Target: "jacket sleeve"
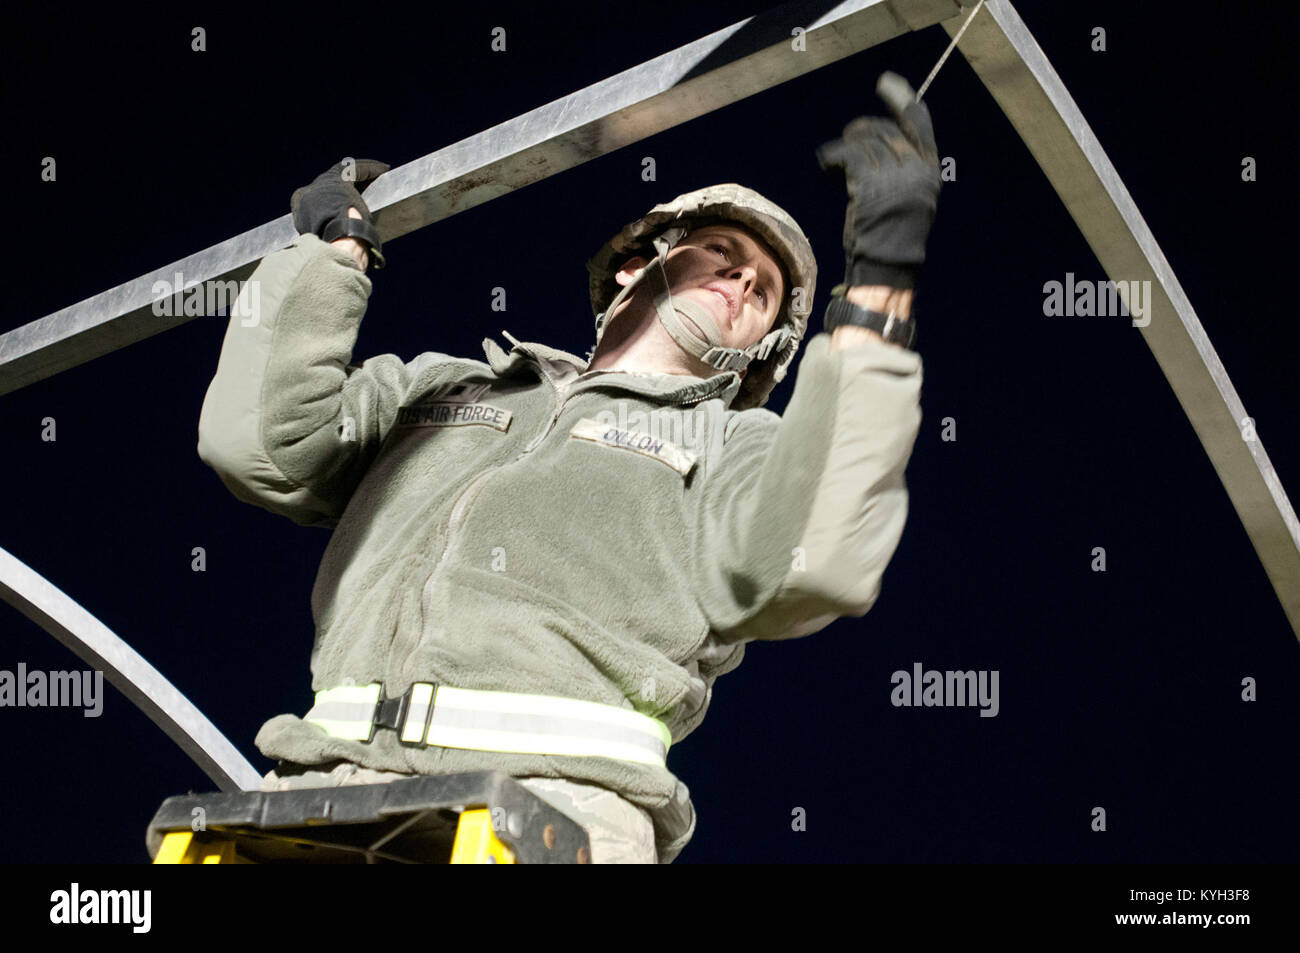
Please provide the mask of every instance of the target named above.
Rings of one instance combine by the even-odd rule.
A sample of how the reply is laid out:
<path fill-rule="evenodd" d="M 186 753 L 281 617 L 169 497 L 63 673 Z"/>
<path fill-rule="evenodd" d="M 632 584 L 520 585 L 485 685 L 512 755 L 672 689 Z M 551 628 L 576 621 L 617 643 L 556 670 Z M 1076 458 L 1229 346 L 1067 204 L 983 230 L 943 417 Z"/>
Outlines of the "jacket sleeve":
<path fill-rule="evenodd" d="M 236 497 L 308 525 L 333 526 L 393 423 L 419 365 L 435 355 L 425 355 L 408 365 L 392 354 L 351 366 L 351 355 L 372 284 L 351 256 L 310 233 L 263 259 L 245 286 L 230 319 L 216 373 L 207 392 L 199 422 L 198 453 Z"/>
<path fill-rule="evenodd" d="M 878 599 L 883 573 L 900 541 L 909 503 L 903 474 L 920 426 L 921 359 L 918 354 L 875 339 L 833 353 L 829 335 L 821 332 L 810 341 L 799 368 L 794 392 L 783 417 L 762 410 L 742 412 L 730 419 L 719 463 L 706 473 L 694 544 L 700 603 L 713 631 L 725 642 L 801 637 L 818 631 L 840 616 L 864 616 Z"/>

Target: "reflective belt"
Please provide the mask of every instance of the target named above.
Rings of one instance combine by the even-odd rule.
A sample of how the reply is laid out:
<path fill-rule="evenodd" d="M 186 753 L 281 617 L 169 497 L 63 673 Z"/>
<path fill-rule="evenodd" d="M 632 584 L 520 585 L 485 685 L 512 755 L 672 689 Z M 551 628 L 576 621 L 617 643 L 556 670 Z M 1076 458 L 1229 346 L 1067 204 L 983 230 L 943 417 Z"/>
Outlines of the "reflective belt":
<path fill-rule="evenodd" d="M 606 757 L 664 767 L 672 736 L 662 721 L 624 708 L 568 698 L 495 691 L 466 690 L 417 681 L 400 697 L 384 699 L 382 683 L 340 687 L 317 692 L 314 706 L 304 719 L 336 738 L 370 742 L 377 726 L 395 729 L 402 744 L 517 753 Z"/>

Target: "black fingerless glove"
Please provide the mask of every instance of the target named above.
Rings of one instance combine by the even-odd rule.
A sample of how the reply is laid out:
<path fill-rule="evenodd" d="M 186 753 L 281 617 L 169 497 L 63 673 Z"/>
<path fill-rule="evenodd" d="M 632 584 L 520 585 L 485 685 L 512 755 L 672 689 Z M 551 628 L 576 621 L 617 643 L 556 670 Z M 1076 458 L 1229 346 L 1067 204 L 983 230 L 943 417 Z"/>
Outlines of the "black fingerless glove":
<path fill-rule="evenodd" d="M 848 123 L 841 138 L 824 144 L 816 152 L 822 169 L 842 173 L 850 199 L 843 233 L 847 286 L 880 285 L 903 289 L 913 288 L 925 259 L 925 243 L 935 215 L 941 182 L 937 151 L 930 114 L 924 104 L 916 103 L 909 85 L 894 73 L 883 76 L 880 89 L 896 118 L 860 117 Z M 885 96 L 888 77 L 910 95 L 901 97 L 895 84 Z"/>
<path fill-rule="evenodd" d="M 354 178 L 350 181 L 343 179 L 345 164 L 341 161 L 316 178 L 310 185 L 298 189 L 292 194 L 291 207 L 295 226 L 300 234 L 314 234 L 329 243 L 343 237 L 353 237 L 366 245 L 377 269 L 384 267 L 385 261 L 378 233 L 373 223 L 373 217 L 359 191 L 389 169 L 390 165 L 374 160 L 355 160 L 350 164 Z M 348 215 L 349 207 L 357 209 L 363 218 L 355 219 Z"/>

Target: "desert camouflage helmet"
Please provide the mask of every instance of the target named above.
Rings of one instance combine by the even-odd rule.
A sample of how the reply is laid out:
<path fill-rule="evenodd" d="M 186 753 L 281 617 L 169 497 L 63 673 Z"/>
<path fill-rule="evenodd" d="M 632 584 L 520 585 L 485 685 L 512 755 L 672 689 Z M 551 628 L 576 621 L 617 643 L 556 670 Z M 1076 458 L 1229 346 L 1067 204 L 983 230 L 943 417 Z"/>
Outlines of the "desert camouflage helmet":
<path fill-rule="evenodd" d="M 609 314 L 645 279 L 657 282 L 654 303 L 660 319 L 671 335 L 685 350 L 719 370 L 741 370 L 752 363 L 731 406 L 737 410 L 763 406 L 775 385 L 784 378 L 805 333 L 815 289 L 816 264 L 810 243 L 792 216 L 757 192 L 730 182 L 693 191 L 658 206 L 611 238 L 587 264 L 598 347 Z M 670 250 L 692 229 L 721 222 L 743 225 L 763 239 L 780 258 L 788 280 L 786 297 L 769 333 L 760 341 L 744 350 L 724 347 L 711 313 L 693 301 L 671 298 L 663 265 Z M 620 287 L 614 277 L 624 261 L 637 254 L 653 259 L 629 285 Z M 704 341 L 680 316 L 688 315 L 709 339 Z"/>

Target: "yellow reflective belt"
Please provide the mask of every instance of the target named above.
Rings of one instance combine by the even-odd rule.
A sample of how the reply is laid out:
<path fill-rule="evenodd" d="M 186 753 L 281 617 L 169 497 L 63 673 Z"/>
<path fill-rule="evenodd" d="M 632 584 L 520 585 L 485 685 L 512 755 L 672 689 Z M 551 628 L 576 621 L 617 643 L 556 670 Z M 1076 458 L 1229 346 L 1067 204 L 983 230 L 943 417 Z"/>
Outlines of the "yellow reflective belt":
<path fill-rule="evenodd" d="M 304 719 L 315 723 L 333 737 L 349 740 L 369 741 L 372 735 L 375 710 L 381 698 L 382 686 L 379 682 L 363 686 L 345 686 L 316 693 L 316 704 Z"/>
<path fill-rule="evenodd" d="M 606 757 L 664 767 L 672 738 L 664 722 L 628 709 L 575 699 L 518 693 L 461 689 L 428 683 L 414 683 L 404 698 L 405 713 L 396 728 L 404 744 L 516 753 Z M 382 694 L 381 683 L 362 686 L 346 686 L 316 692 L 316 705 L 304 718 L 333 737 L 364 742 L 372 739 Z"/>

